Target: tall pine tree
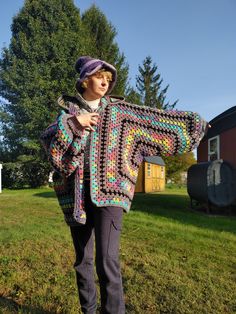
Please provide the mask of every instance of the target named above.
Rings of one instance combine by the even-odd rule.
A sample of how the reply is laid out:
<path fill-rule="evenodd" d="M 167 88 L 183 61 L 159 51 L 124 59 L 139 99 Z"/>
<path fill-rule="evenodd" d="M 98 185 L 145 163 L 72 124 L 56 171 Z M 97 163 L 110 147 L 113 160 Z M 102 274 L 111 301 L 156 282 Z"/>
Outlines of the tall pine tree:
<path fill-rule="evenodd" d="M 173 109 L 177 102 L 176 100 L 173 104 L 169 104 L 169 102 L 166 102 L 166 94 L 168 90 L 169 86 L 168 84 L 163 90 L 161 85 L 163 81 L 160 74 L 156 72 L 158 68 L 156 64 L 152 62 L 152 58 L 148 55 L 143 62 L 142 66 L 139 66 L 139 75 L 136 76 L 136 85 L 137 89 L 141 96 L 142 101 L 145 106 L 162 109 Z"/>
<path fill-rule="evenodd" d="M 85 44 L 82 38 L 82 28 L 79 11 L 74 5 L 72 0 L 26 0 L 24 6 L 13 20 L 12 29 L 12 38 L 9 48 L 4 49 L 0 63 L 0 94 L 6 101 L 3 107 L 4 117 L 4 121 L 3 131 L 6 143 L 12 148 L 21 147 L 22 143 L 28 140 L 37 141 L 40 133 L 51 120 L 51 114 L 56 111 L 55 103 L 55 99 L 63 91 L 72 92 L 74 88 L 74 83 L 75 73 L 73 68 L 73 64 L 79 54 L 83 53 Z"/>
<path fill-rule="evenodd" d="M 139 74 L 136 78 L 136 86 L 141 98 L 143 104 L 150 107 L 167 110 L 173 109 L 176 106 L 177 102 L 176 100 L 173 104 L 166 102 L 166 98 L 169 85 L 162 89 L 163 80 L 158 72 L 158 68 L 156 64 L 152 60 L 151 56 L 147 56 L 143 62 L 142 66 L 139 66 Z M 186 171 L 188 167 L 192 165 L 195 161 L 194 156 L 192 152 L 181 155 L 164 157 L 164 160 L 166 164 L 166 178 L 171 180 L 174 182 L 180 182 L 181 172 Z M 134 96 L 131 92 L 131 97 L 135 96 L 135 90 L 134 92 Z"/>
<path fill-rule="evenodd" d="M 143 105 L 142 101 L 141 96 L 133 87 L 129 86 L 128 86 L 126 90 L 125 97 L 126 101 L 130 102 L 131 103 L 139 105 Z"/>
<path fill-rule="evenodd" d="M 30 166 L 35 171 L 36 165 L 46 158 L 39 141 L 40 134 L 55 117 L 59 109 L 55 100 L 63 93 L 75 94 L 76 73 L 73 66 L 79 56 L 84 55 L 101 58 L 115 65 L 118 71 L 118 80 L 115 93 L 123 94 L 128 76 L 128 67 L 125 61 L 124 55 L 120 52 L 115 40 L 116 33 L 115 29 L 105 16 L 97 7 L 93 6 L 83 14 L 82 20 L 79 11 L 75 6 L 73 0 L 26 0 L 23 7 L 13 19 L 12 28 L 12 37 L 9 47 L 4 49 L 0 61 L 0 95 L 4 101 L 0 105 L 0 118 L 2 122 L 0 136 L 0 155 L 3 162 L 18 162 L 29 170 Z M 41 170 L 37 173 L 40 178 L 40 171 L 48 168 L 42 165 Z M 36 172 L 33 173 L 27 170 L 35 177 Z"/>
<path fill-rule="evenodd" d="M 58 109 L 56 102 L 57 97 L 63 92 L 74 93 L 74 88 L 76 75 L 73 65 L 79 55 L 84 54 L 87 49 L 87 42 L 84 38 L 84 29 L 82 25 L 79 11 L 74 5 L 73 0 L 26 0 L 24 6 L 14 18 L 12 25 L 12 37 L 9 47 L 4 49 L 0 61 L 0 95 L 5 100 L 1 107 L 2 130 L 1 147 L 2 155 L 10 161 L 17 161 L 30 168 L 31 163 L 33 170 L 45 157 L 39 139 L 41 133 L 54 118 Z M 30 175 L 39 177 L 45 168 L 41 163 L 41 171 Z"/>
<path fill-rule="evenodd" d="M 123 53 L 120 52 L 118 45 L 115 41 L 115 38 L 117 34 L 115 27 L 109 22 L 103 12 L 99 8 L 93 5 L 82 15 L 82 22 L 84 26 L 87 31 L 87 37 L 90 42 L 88 54 L 95 57 L 105 60 L 115 66 L 117 70 L 117 76 L 118 78 L 117 83 L 114 89 L 113 94 L 124 95 L 127 83 L 128 73 L 128 66 L 125 61 L 125 57 Z"/>

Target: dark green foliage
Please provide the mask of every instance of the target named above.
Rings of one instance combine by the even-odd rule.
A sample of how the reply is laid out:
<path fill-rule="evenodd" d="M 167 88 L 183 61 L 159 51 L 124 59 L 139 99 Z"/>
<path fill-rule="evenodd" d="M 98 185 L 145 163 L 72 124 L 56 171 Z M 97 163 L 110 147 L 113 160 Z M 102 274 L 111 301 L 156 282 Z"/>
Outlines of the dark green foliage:
<path fill-rule="evenodd" d="M 2 170 L 2 184 L 4 188 L 18 188 L 23 187 L 27 185 L 27 181 L 23 174 L 23 167 L 22 163 L 16 162 L 12 163 L 8 162 L 10 163 L 4 163 L 4 166 Z"/>
<path fill-rule="evenodd" d="M 28 168 L 32 168 L 40 160 L 45 159 L 39 139 L 41 133 L 55 117 L 58 110 L 56 99 L 63 92 L 74 92 L 75 72 L 73 68 L 73 64 L 78 56 L 85 48 L 85 44 L 82 39 L 83 31 L 79 11 L 74 5 L 72 0 L 40 0 L 26 0 L 24 6 L 14 18 L 12 25 L 12 39 L 9 47 L 3 50 L 0 62 L 0 95 L 4 98 L 5 102 L 1 107 L 2 129 L 3 140 L 2 148 L 5 152 L 4 156 L 10 153 L 12 162 L 22 155 L 28 156 L 28 160 L 23 163 L 19 161 L 24 168 L 27 162 Z M 28 180 L 31 186 L 35 186 L 35 178 Z M 45 172 L 48 166 L 45 162 L 44 166 Z"/>
<path fill-rule="evenodd" d="M 72 63 L 76 60 L 78 53 L 84 45 L 81 39 L 81 24 L 79 12 L 73 4 L 72 0 L 46 0 L 38 1 L 26 1 L 24 6 L 19 13 L 13 20 L 12 29 L 12 38 L 9 48 L 5 48 L 2 55 L 0 73 L 1 77 L 0 82 L 0 95 L 7 101 L 3 107 L 4 120 L 3 131 L 5 138 L 5 145 L 9 145 L 13 148 L 17 147 L 19 151 L 24 141 L 32 140 L 36 143 L 41 131 L 45 128 L 52 119 L 57 110 L 55 103 L 56 98 L 60 95 L 62 91 L 72 92 L 74 89 L 74 79 L 75 75 L 73 67 L 68 65 Z"/>
<path fill-rule="evenodd" d="M 139 74 L 136 78 L 136 86 L 141 96 L 142 101 L 145 106 L 147 106 L 162 109 L 173 109 L 177 102 L 176 100 L 173 104 L 169 104 L 169 102 L 166 102 L 166 95 L 169 85 L 167 85 L 163 90 L 161 86 L 163 81 L 160 74 L 156 72 L 158 68 L 156 64 L 152 62 L 152 58 L 149 56 L 145 58 L 142 66 L 139 66 Z"/>
<path fill-rule="evenodd" d="M 116 34 L 114 27 L 107 21 L 105 15 L 93 5 L 83 16 L 83 22 L 81 21 L 80 12 L 75 6 L 72 0 L 26 0 L 23 7 L 13 20 L 12 27 L 12 37 L 9 47 L 3 49 L 0 61 L 0 96 L 4 97 L 0 107 L 0 118 L 2 123 L 0 127 L 0 159 L 5 162 L 14 162 L 30 169 L 35 169 L 36 162 L 44 161 L 44 168 L 42 163 L 38 175 L 40 176 L 48 171 L 48 163 L 39 140 L 40 134 L 55 118 L 59 110 L 56 100 L 63 93 L 74 94 L 76 78 L 78 77 L 74 69 L 75 62 L 80 55 L 88 55 L 103 58 L 117 67 L 119 79 L 117 88 L 115 92 L 120 93 L 124 91 L 128 73 L 128 68 L 124 61 L 124 55 L 120 54 L 118 46 L 114 41 Z M 35 179 L 27 177 L 26 181 L 32 186 L 36 186 Z M 94 26 L 98 28 L 96 33 Z"/>
<path fill-rule="evenodd" d="M 4 188 L 17 188 L 30 187 L 34 188 L 48 184 L 48 176 L 50 171 L 50 167 L 42 161 L 34 160 L 25 160 L 23 161 L 19 161 L 4 163 L 2 171 L 2 184 Z"/>
<path fill-rule="evenodd" d="M 88 33 L 87 36 L 90 40 L 89 50 L 88 52 L 91 56 L 105 60 L 110 63 L 116 67 L 117 71 L 118 78 L 117 83 L 112 93 L 119 95 L 124 95 L 127 82 L 128 74 L 128 66 L 125 62 L 125 58 L 123 53 L 120 53 L 117 43 L 114 41 L 117 33 L 113 25 L 109 22 L 104 14 L 93 4 L 82 16 L 82 22 L 84 26 Z"/>
<path fill-rule="evenodd" d="M 33 188 L 49 184 L 48 183 L 48 176 L 50 171 L 49 168 L 49 164 L 48 167 L 47 167 L 44 162 L 36 160 L 33 161 L 24 163 L 23 165 L 24 177 L 25 177 L 27 181 L 27 185 Z"/>
<path fill-rule="evenodd" d="M 142 105 L 142 101 L 141 96 L 133 87 L 129 87 L 126 92 L 125 97 L 125 98 L 127 102 L 139 105 Z"/>

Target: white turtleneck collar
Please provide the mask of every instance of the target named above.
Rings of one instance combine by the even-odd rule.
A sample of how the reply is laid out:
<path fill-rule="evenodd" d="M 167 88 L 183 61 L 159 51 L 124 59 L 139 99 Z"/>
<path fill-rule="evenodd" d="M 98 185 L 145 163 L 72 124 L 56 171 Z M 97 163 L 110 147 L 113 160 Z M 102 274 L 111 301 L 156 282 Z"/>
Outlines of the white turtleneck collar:
<path fill-rule="evenodd" d="M 90 101 L 88 100 L 85 100 L 87 104 L 92 108 L 90 109 L 96 110 L 98 107 L 100 102 L 100 98 Z"/>

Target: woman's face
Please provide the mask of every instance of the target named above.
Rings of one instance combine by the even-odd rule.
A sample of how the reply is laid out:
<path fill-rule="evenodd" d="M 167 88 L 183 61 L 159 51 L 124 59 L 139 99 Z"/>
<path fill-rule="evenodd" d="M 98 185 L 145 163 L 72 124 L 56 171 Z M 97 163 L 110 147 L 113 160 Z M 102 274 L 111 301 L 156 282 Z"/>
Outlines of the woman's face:
<path fill-rule="evenodd" d="M 106 73 L 100 72 L 98 72 L 93 75 L 92 75 L 88 78 L 87 87 L 84 92 L 83 95 L 83 97 L 87 100 L 94 100 L 100 98 L 104 96 L 108 90 L 110 81 Z"/>

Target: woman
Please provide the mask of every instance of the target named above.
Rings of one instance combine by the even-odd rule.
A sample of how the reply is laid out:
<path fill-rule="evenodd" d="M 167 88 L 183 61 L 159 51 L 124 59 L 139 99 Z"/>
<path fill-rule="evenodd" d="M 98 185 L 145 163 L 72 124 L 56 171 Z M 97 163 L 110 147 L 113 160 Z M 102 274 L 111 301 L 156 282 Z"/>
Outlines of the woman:
<path fill-rule="evenodd" d="M 107 96 L 112 90 L 116 82 L 116 69 L 110 64 L 104 61 L 85 56 L 78 59 L 75 67 L 80 76 L 76 84 L 78 93 L 75 97 L 63 96 L 59 98 L 59 104 L 63 109 L 54 123 L 42 134 L 42 139 L 50 160 L 55 170 L 54 181 L 54 186 L 67 223 L 70 227 L 76 255 L 75 265 L 80 302 L 83 313 L 96 313 L 96 289 L 94 281 L 94 237 L 96 246 L 96 269 L 99 280 L 101 296 L 101 313 L 108 313 L 121 314 L 125 313 L 125 307 L 119 261 L 119 241 L 123 212 L 129 211 L 134 192 L 139 166 L 145 156 L 164 154 L 167 155 L 181 153 L 191 150 L 198 145 L 206 129 L 206 124 L 199 115 L 191 112 L 167 111 L 138 106 L 125 102 L 122 97 Z"/>

